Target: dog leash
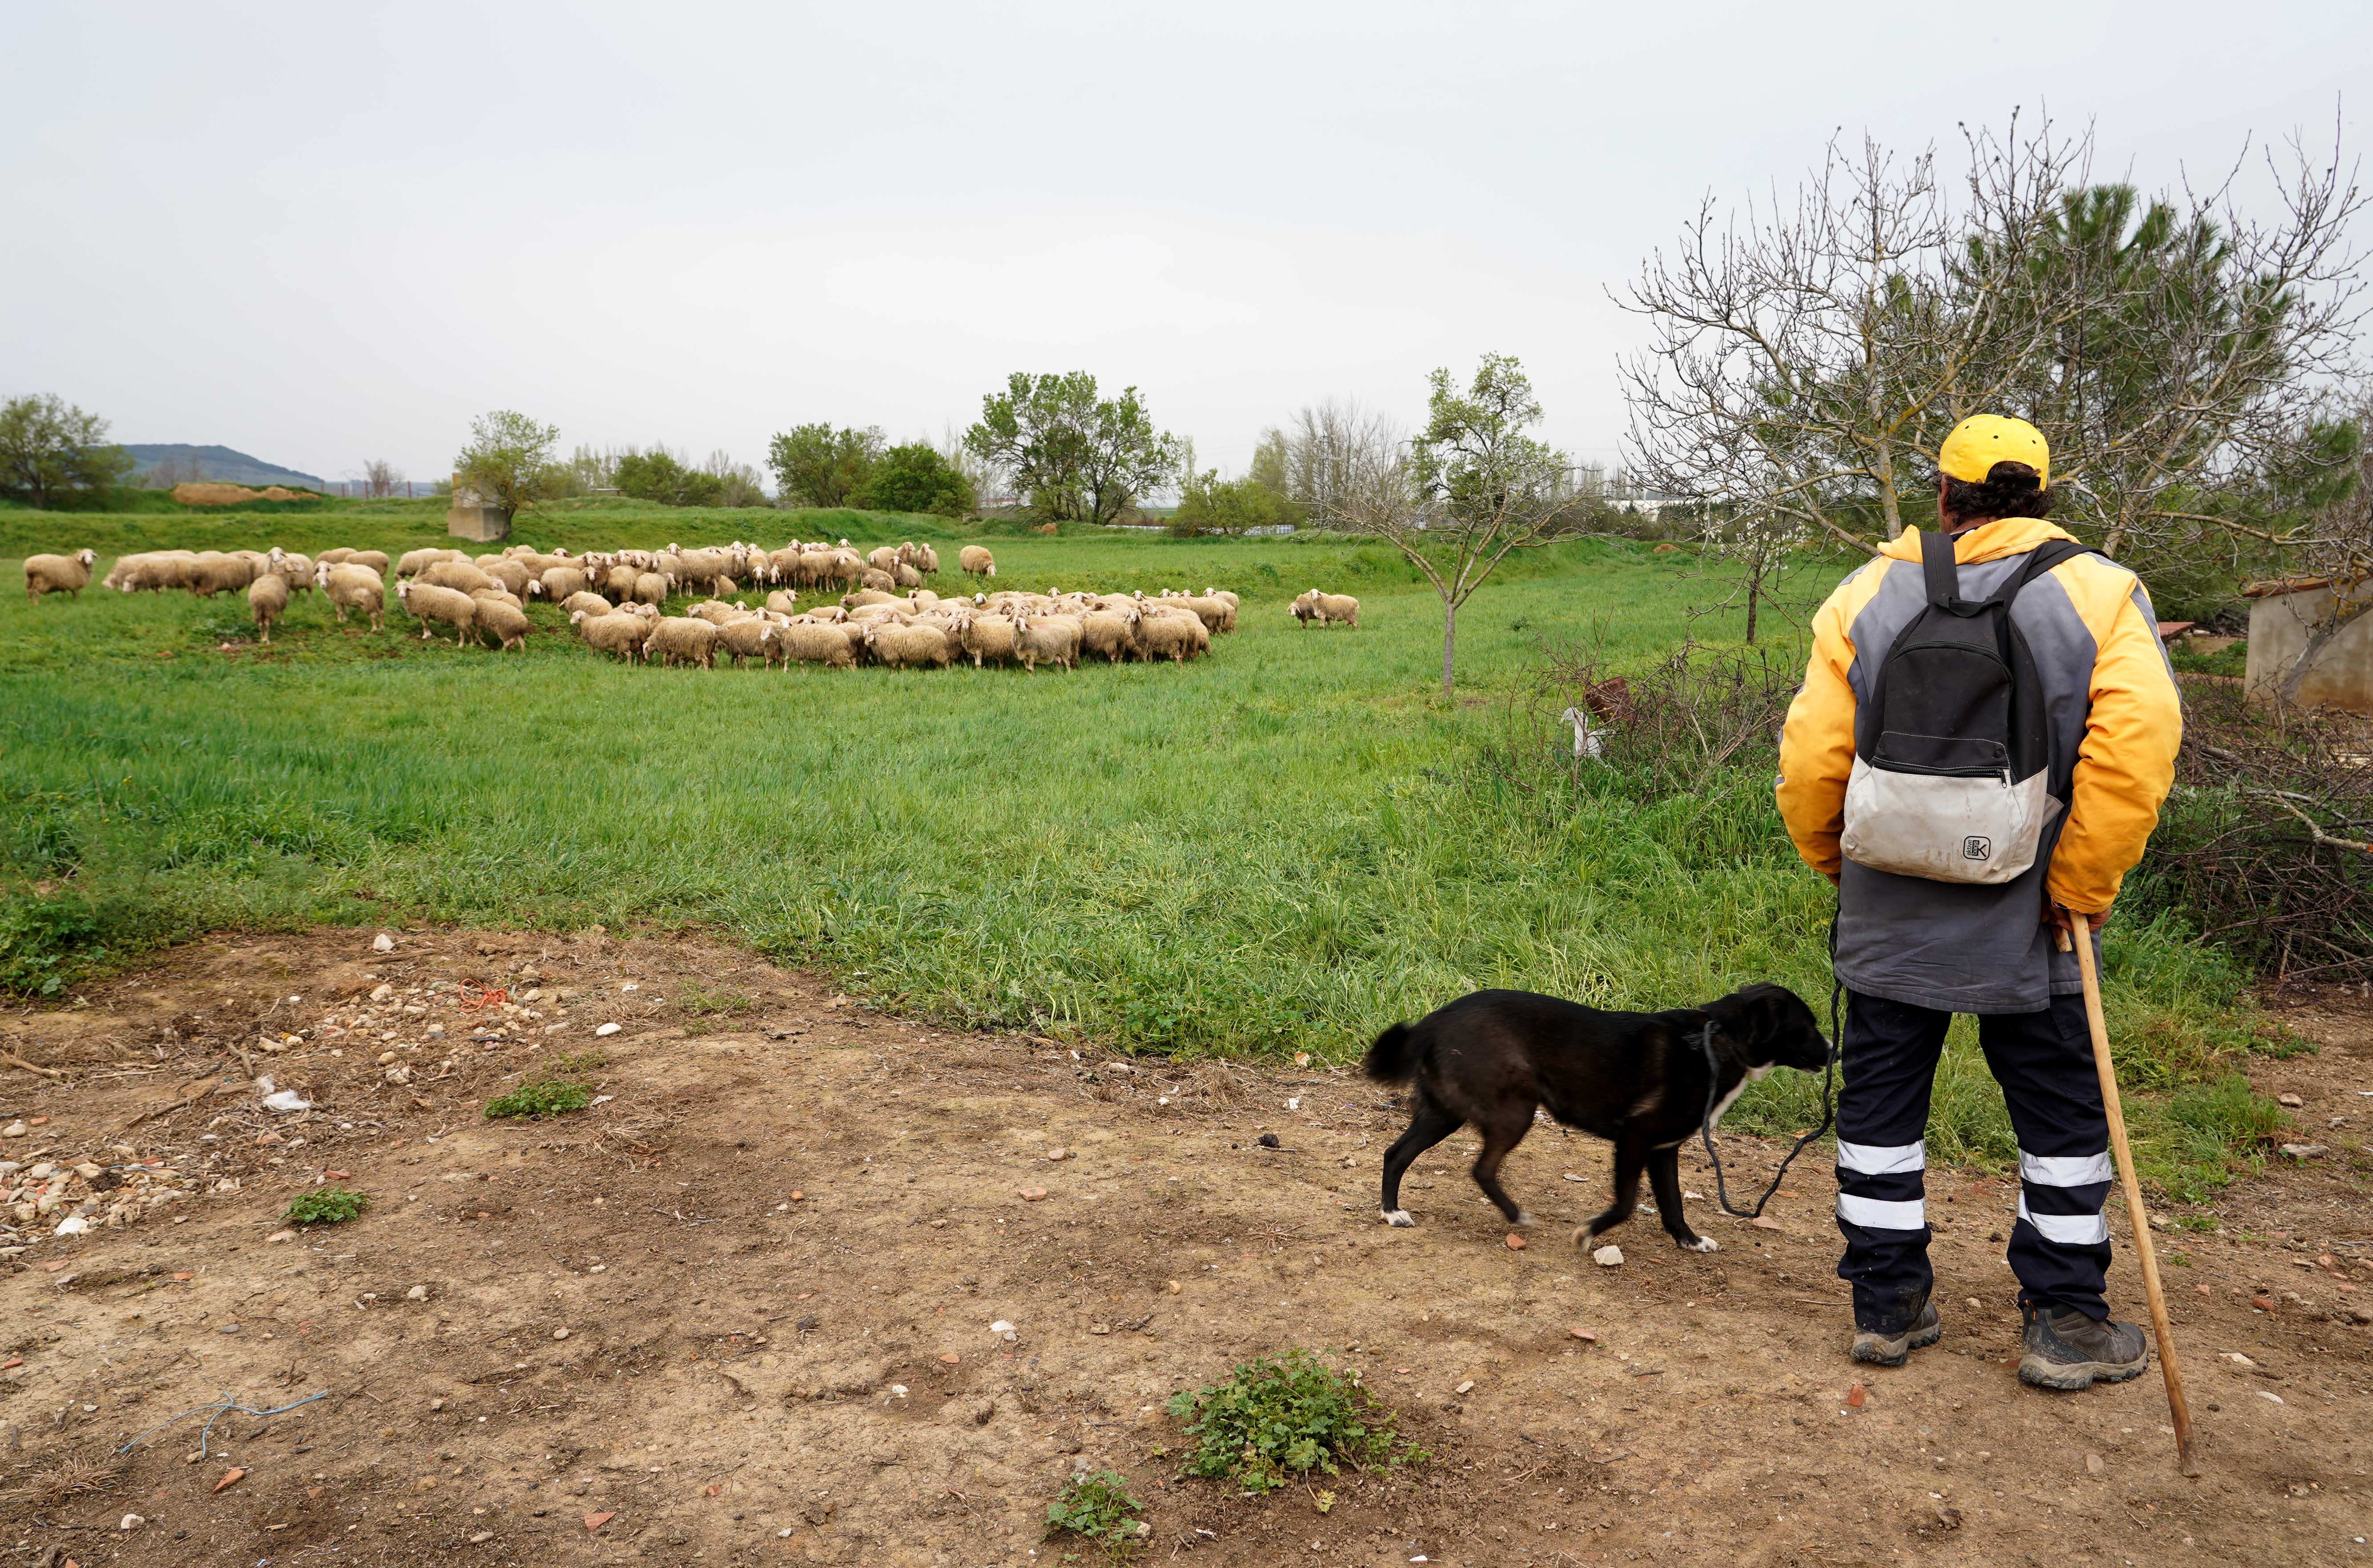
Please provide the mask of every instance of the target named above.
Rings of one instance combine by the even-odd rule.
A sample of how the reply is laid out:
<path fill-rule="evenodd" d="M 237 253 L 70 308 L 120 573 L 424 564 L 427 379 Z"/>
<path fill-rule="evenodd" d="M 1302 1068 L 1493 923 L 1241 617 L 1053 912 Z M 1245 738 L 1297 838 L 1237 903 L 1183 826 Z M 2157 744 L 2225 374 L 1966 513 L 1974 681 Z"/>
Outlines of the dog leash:
<path fill-rule="evenodd" d="M 1719 1090 L 1719 1067 L 1713 1043 L 1715 1024 L 1710 1019 L 1699 1036 L 1699 1044 L 1709 1069 L 1709 1087 L 1700 1132 L 1714 1173 L 1718 1204 L 1724 1211 L 1735 1217 L 1752 1220 L 1760 1217 L 1794 1160 L 1810 1144 L 1831 1129 L 1834 1114 L 1833 1084 L 1841 1042 L 1841 1019 L 1842 983 L 1836 976 L 1834 959 L 1837 939 L 1837 915 L 1834 909 L 1828 940 L 1832 964 L 1831 1029 L 1824 1071 L 1823 1113 L 1819 1126 L 1798 1140 L 1781 1163 L 1779 1169 L 1752 1211 L 1739 1211 L 1728 1200 L 1723 1167 L 1710 1130 Z"/>

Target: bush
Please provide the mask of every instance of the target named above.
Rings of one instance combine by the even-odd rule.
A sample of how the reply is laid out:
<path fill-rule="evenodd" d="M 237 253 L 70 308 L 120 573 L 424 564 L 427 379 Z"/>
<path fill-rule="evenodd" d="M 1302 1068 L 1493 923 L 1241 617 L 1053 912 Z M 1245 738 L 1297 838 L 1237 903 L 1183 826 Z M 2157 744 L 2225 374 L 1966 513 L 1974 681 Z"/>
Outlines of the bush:
<path fill-rule="evenodd" d="M 2373 743 L 2363 722 L 2337 715 L 2252 706 L 2237 687 L 2189 683 L 2185 731 L 2175 786 L 2144 861 L 2129 883 L 2137 909 L 2168 911 L 2271 979 L 2363 979 L 2373 976 L 2373 858 L 2355 847 L 2373 834 L 2373 773 L 2360 760 Z"/>
<path fill-rule="evenodd" d="M 592 1098 L 590 1085 L 566 1079 L 549 1078 L 528 1083 L 487 1102 L 484 1114 L 489 1118 L 497 1118 L 552 1115 L 585 1109 Z"/>
<path fill-rule="evenodd" d="M 1128 1492 L 1124 1477 L 1107 1470 L 1072 1477 L 1062 1494 L 1048 1505 L 1046 1517 L 1047 1538 L 1066 1532 L 1102 1545 L 1112 1559 L 1117 1562 L 1129 1547 L 1150 1532 L 1135 1516 L 1142 1511 L 1142 1504 Z"/>
<path fill-rule="evenodd" d="M 359 1218 L 371 1201 L 368 1195 L 358 1190 L 334 1187 L 318 1188 L 299 1195 L 291 1204 L 285 1217 L 288 1223 L 299 1225 L 324 1225 L 345 1223 Z"/>
<path fill-rule="evenodd" d="M 1257 528 L 1293 527 L 1302 521 L 1302 509 L 1265 483 L 1252 478 L 1221 481 L 1214 470 L 1198 475 L 1190 474 L 1183 486 L 1181 500 L 1168 521 L 1169 532 L 1185 537 L 1209 533 L 1238 535 Z"/>
<path fill-rule="evenodd" d="M 1268 1492 L 1315 1469 L 1335 1476 L 1343 1463 L 1358 1469 L 1381 1469 L 1420 1461 L 1429 1456 L 1396 1431 L 1397 1416 L 1372 1399 L 1354 1375 L 1327 1365 L 1309 1352 L 1299 1350 L 1238 1365 L 1226 1381 L 1174 1396 L 1167 1403 L 1168 1413 L 1185 1422 L 1185 1434 L 1195 1443 L 1183 1473 L 1228 1480 L 1251 1492 Z"/>
<path fill-rule="evenodd" d="M 977 506 L 973 486 L 928 443 L 917 442 L 887 448 L 873 462 L 865 478 L 849 496 L 848 504 L 862 509 L 959 518 L 968 516 Z"/>

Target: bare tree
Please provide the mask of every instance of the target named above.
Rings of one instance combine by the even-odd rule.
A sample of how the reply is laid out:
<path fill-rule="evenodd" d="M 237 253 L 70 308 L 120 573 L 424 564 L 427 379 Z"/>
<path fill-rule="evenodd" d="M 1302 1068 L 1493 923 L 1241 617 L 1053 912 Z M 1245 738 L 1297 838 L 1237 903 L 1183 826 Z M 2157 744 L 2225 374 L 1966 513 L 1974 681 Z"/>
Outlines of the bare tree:
<path fill-rule="evenodd" d="M 1364 406 L 1356 399 L 1331 399 L 1299 409 L 1283 430 L 1264 433 L 1264 444 L 1281 439 L 1284 488 L 1288 498 L 1323 517 L 1342 517 L 1355 506 L 1373 504 L 1374 497 L 1364 494 L 1405 443 L 1400 427 L 1386 415 Z"/>
<path fill-rule="evenodd" d="M 1511 552 L 1545 543 L 1572 502 L 1571 467 L 1564 455 L 1524 433 L 1542 419 L 1542 409 L 1517 361 L 1511 357 L 1487 353 L 1467 390 L 1458 390 L 1445 368 L 1432 372 L 1428 424 L 1408 443 L 1386 445 L 1382 423 L 1373 418 L 1350 427 L 1359 435 L 1332 449 L 1342 461 L 1327 474 L 1323 511 L 1341 528 L 1387 540 L 1427 579 L 1442 600 L 1444 620 L 1442 679 L 1445 697 L 1454 690 L 1456 619 L 1459 608 Z"/>
<path fill-rule="evenodd" d="M 1631 415 L 1627 468 L 1647 488 L 1710 506 L 1724 524 L 1713 545 L 1769 554 L 1817 532 L 1868 550 L 1873 524 L 1888 539 L 1901 533 L 1905 501 L 1935 483 L 1917 455 L 1933 450 L 1962 411 L 1997 405 L 2027 358 L 2013 346 L 2022 331 L 2036 341 L 2077 307 L 2022 283 L 2057 193 L 2083 165 L 2087 145 L 2018 139 L 2016 123 L 2005 143 L 1972 136 L 1970 168 L 1958 200 L 1939 182 L 1933 148 L 1902 159 L 1866 136 L 1857 155 L 1832 142 L 1822 168 L 1786 209 L 1775 193 L 1769 216 L 1749 205 L 1740 223 L 1724 220 L 1708 196 L 1673 254 L 1656 252 L 1621 305 L 1650 319 L 1652 344 L 1621 368 Z M 2004 306 L 2016 291 L 2035 319 L 2013 322 Z M 1974 251 L 1964 242 L 1974 232 L 1989 239 Z"/>
<path fill-rule="evenodd" d="M 366 498 L 390 498 L 404 482 L 403 471 L 386 460 L 371 460 L 366 463 L 364 480 Z"/>
<path fill-rule="evenodd" d="M 2361 203 L 2353 170 L 2297 155 L 2295 171 L 2274 170 L 2284 216 L 2268 224 L 2244 218 L 2227 191 L 2139 204 L 2128 187 L 2089 185 L 2090 137 L 2021 136 L 2016 118 L 2006 135 L 1969 134 L 1967 166 L 1955 190 L 1938 177 L 1933 150 L 1901 159 L 1868 138 L 1851 158 L 1837 145 L 1792 207 L 1724 222 L 1709 198 L 1673 254 L 1654 254 L 1622 304 L 1650 319 L 1652 344 L 1623 367 L 1631 415 L 1630 468 L 1652 488 L 1704 505 L 1714 550 L 1784 563 L 1788 548 L 1815 532 L 1867 549 L 1902 531 L 1907 503 L 1923 509 L 1935 479 L 1928 455 L 1958 419 L 1974 412 L 2022 413 L 2054 442 L 2053 486 L 2070 498 L 2061 515 L 2115 552 L 2202 524 L 2280 544 L 2250 510 L 2269 471 L 2312 460 L 2318 390 L 2347 363 L 2358 312 L 2359 266 L 2344 231 Z"/>

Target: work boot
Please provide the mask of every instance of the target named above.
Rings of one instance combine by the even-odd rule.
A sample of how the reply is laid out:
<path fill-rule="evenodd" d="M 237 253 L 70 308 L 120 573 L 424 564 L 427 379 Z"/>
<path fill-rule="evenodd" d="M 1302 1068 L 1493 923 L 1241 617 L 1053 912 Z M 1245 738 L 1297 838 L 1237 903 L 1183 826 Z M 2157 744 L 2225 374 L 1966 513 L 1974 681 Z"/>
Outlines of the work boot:
<path fill-rule="evenodd" d="M 1911 1326 L 1890 1336 L 1875 1329 L 1858 1328 L 1849 1352 L 1857 1361 L 1895 1368 L 1906 1364 L 1911 1351 L 1938 1343 L 1942 1334 L 1939 1316 L 1933 1302 L 1924 1303 Z"/>
<path fill-rule="evenodd" d="M 2024 1354 L 2018 1371 L 2022 1381 L 2037 1387 L 2061 1390 L 2083 1390 L 2097 1381 L 2113 1383 L 2138 1376 L 2148 1365 L 2148 1344 L 2141 1328 L 2134 1324 L 2098 1321 L 2072 1308 L 2022 1305 Z"/>

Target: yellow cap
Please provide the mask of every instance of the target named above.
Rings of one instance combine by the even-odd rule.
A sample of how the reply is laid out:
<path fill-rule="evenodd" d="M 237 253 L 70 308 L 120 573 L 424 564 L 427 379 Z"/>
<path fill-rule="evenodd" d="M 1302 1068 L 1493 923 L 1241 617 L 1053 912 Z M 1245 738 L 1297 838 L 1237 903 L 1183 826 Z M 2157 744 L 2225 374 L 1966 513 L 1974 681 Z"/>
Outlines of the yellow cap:
<path fill-rule="evenodd" d="M 1976 415 L 1964 419 L 1946 437 L 1938 452 L 1938 467 L 1948 478 L 1967 483 L 1983 483 L 1995 463 L 2005 461 L 2020 462 L 2035 469 L 2042 484 L 2049 485 L 2049 448 L 2042 435 L 2034 426 L 2019 418 L 1993 415 Z"/>

